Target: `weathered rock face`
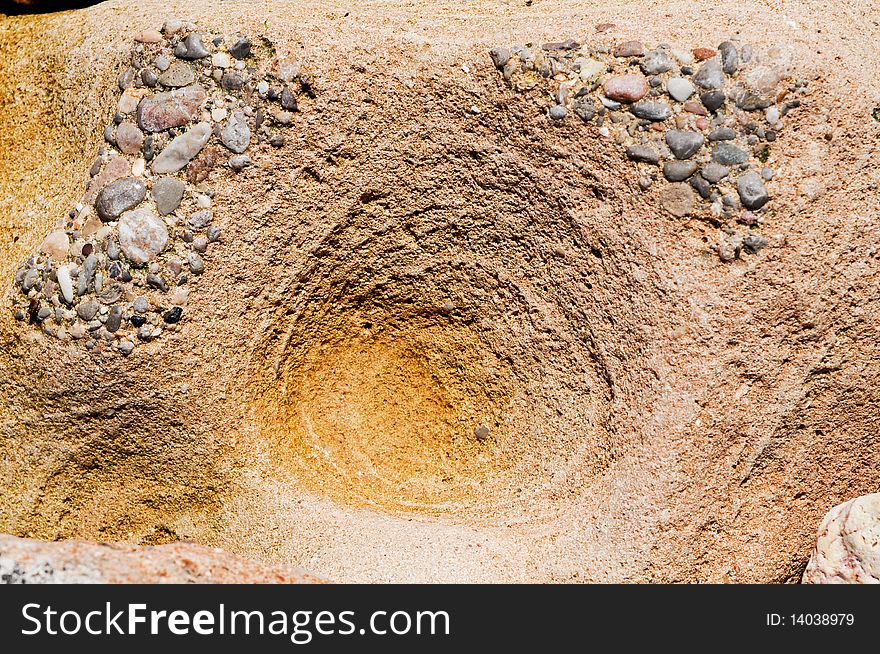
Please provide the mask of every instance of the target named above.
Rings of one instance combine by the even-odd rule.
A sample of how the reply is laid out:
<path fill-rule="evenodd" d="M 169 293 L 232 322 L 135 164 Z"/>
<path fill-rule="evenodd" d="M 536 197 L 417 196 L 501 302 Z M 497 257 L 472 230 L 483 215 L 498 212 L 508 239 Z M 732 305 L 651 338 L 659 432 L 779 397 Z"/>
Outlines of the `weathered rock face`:
<path fill-rule="evenodd" d="M 828 512 L 820 525 L 816 545 L 803 576 L 802 583 L 821 584 L 846 583 L 880 584 L 880 494 L 875 493 L 850 500 L 834 507 Z"/>
<path fill-rule="evenodd" d="M 384 2 L 382 15 L 354 11 L 342 32 L 311 5 L 290 2 L 266 28 L 250 2 L 189 3 L 186 14 L 205 35 L 230 25 L 254 42 L 242 74 L 260 57 L 269 80 L 249 79 L 239 93 L 220 88 L 211 55 L 190 63 L 213 96 L 173 133 L 146 132 L 142 155 L 117 155 L 101 133 L 116 112 L 120 57 L 135 34 L 164 24 L 168 3 L 105 3 L 68 18 L 17 19 L 0 33 L 0 277 L 9 286 L 45 236 L 69 220 L 71 251 L 62 267 L 31 274 L 21 306 L 0 305 L 0 528 L 17 535 L 151 543 L 189 539 L 264 561 L 297 564 L 344 581 L 794 581 L 802 576 L 821 515 L 839 498 L 873 491 L 880 483 L 880 452 L 875 444 L 880 364 L 877 225 L 866 199 L 876 184 L 876 124 L 871 114 L 880 29 L 843 11 L 844 4 L 787 1 L 784 16 L 763 3 L 670 2 L 657 20 L 615 10 L 615 29 L 597 32 L 610 6 L 560 0 L 527 13 L 493 0 L 451 18 L 431 3 Z M 149 210 L 154 212 L 152 158 L 204 114 L 222 128 L 240 110 L 251 128 L 250 165 L 237 172 L 219 134 L 175 177 L 187 184 L 164 252 L 145 267 L 132 266 L 114 238 L 82 237 L 90 216 L 69 218 L 99 146 L 106 149 L 92 183 L 120 160 L 122 178 L 143 158 Z M 607 67 L 640 72 L 638 57 L 667 43 L 674 65 L 641 100 L 671 107 L 655 120 L 598 101 Z M 683 105 L 662 86 L 672 75 L 695 82 L 674 50 L 716 49 L 732 27 L 752 25 L 754 32 L 737 34 L 738 70 L 717 92 L 698 87 Z M 665 131 L 684 128 L 706 135 L 729 122 L 745 162 L 711 166 L 710 142 L 689 160 L 700 168 L 683 182 L 665 181 Z M 732 91 L 758 67 L 777 70 L 771 50 L 792 47 L 795 74 L 765 98 L 802 107 L 774 120 L 758 114 L 748 135 Z M 571 87 L 549 68 L 572 51 L 543 51 L 542 40 L 565 40 L 571 33 L 605 65 Z M 745 167 L 761 175 L 772 199 L 757 212 L 743 211 L 735 185 Z M 100 258 L 103 289 L 77 298 L 79 269 L 90 254 Z M 174 60 L 173 43 L 164 38 L 141 63 L 158 77 Z M 759 157 L 776 122 L 785 122 L 765 163 L 778 174 L 767 180 Z M 282 109 L 283 86 L 297 93 L 298 114 Z M 609 64 L 618 44 L 637 39 L 642 46 Z M 564 102 L 568 114 L 552 121 L 545 109 Z M 487 52 L 510 50 L 499 70 Z M 746 41 L 764 58 L 745 61 Z M 233 53 L 205 37 L 205 49 Z M 712 247 L 728 237 L 721 262 Z M 212 147 L 219 162 L 204 175 Z M 675 163 L 673 180 L 689 171 Z"/>
<path fill-rule="evenodd" d="M 174 583 L 276 584 L 326 583 L 326 581 L 303 570 L 281 566 L 269 566 L 235 556 L 218 549 L 213 549 L 190 543 L 176 543 L 150 547 L 77 541 L 50 542 L 0 535 L 0 584 L 135 584 Z"/>

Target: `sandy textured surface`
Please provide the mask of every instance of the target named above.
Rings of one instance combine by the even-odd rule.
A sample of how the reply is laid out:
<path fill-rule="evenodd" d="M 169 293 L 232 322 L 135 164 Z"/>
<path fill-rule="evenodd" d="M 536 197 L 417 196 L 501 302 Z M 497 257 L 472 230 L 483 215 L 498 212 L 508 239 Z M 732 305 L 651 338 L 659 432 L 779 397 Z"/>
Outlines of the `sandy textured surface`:
<path fill-rule="evenodd" d="M 0 582 L 13 584 L 54 583 L 98 583 L 121 584 L 182 583 L 325 583 L 322 579 L 298 569 L 263 565 L 213 549 L 189 543 L 176 543 L 150 547 L 103 543 L 95 544 L 73 540 L 60 543 L 49 543 L 0 535 Z"/>
<path fill-rule="evenodd" d="M 111 2 L 72 14 L 0 19 L 0 279 L 10 286 L 14 270 L 80 197 L 116 97 L 115 80 L 133 35 L 178 14 L 218 33 L 264 34 L 299 57 L 315 79 L 316 98 L 303 107 L 287 147 L 262 153 L 263 166 L 214 178 L 224 239 L 191 294 L 186 320 L 174 335 L 122 357 L 95 357 L 16 323 L 4 298 L 0 321 L 0 532 L 42 539 L 78 538 L 150 545 L 187 539 L 272 564 L 297 565 L 338 581 L 796 581 L 803 574 L 820 519 L 831 505 L 878 488 L 878 212 L 879 126 L 870 113 L 879 102 L 877 3 L 637 2 L 596 7 L 577 2 L 397 3 L 399 2 Z M 810 82 L 803 110 L 791 115 L 768 163 L 777 171 L 764 230 L 772 247 L 726 266 L 712 252 L 718 231 L 706 222 L 671 218 L 658 209 L 657 190 L 639 191 L 637 167 L 586 125 L 549 129 L 542 105 L 510 92 L 486 56 L 490 47 L 570 38 L 611 44 L 631 38 L 692 48 L 735 37 L 760 49 L 790 47 L 796 77 Z M 465 438 L 477 423 L 491 426 L 492 437 L 480 442 Z"/>

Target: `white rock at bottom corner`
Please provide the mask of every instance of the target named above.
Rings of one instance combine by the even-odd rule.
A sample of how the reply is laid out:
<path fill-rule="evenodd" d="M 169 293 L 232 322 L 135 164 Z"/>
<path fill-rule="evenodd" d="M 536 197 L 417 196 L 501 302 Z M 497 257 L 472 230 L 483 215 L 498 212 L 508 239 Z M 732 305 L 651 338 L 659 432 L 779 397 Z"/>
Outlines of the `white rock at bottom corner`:
<path fill-rule="evenodd" d="M 816 545 L 801 582 L 814 584 L 851 583 L 880 583 L 880 492 L 855 498 L 834 507 L 826 514 L 820 526 Z"/>
<path fill-rule="evenodd" d="M 153 260 L 166 246 L 169 238 L 166 225 L 160 218 L 147 209 L 136 209 L 124 213 L 120 219 L 118 225 L 119 244 L 126 257 L 135 264 L 144 264 Z"/>

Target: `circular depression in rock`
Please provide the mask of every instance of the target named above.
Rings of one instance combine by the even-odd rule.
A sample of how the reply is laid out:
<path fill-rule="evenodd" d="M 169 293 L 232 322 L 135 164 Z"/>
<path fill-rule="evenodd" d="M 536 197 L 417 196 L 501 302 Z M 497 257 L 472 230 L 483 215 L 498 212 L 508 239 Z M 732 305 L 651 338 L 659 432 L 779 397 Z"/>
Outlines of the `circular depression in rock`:
<path fill-rule="evenodd" d="M 279 296 L 283 306 L 264 341 L 265 368 L 273 371 L 255 386 L 254 415 L 280 473 L 300 487 L 342 503 L 395 513 L 470 516 L 485 523 L 495 518 L 532 519 L 540 512 L 553 511 L 559 496 L 576 492 L 586 477 L 602 473 L 613 455 L 606 423 L 610 392 L 584 311 L 593 301 L 584 282 L 597 266 L 588 246 L 568 259 L 556 257 L 543 230 L 524 231 L 473 212 L 420 217 L 430 229 L 405 218 L 378 223 L 365 213 L 355 213 L 310 246 Z M 577 226 L 569 222 L 567 239 L 580 239 Z M 518 202 L 516 212 L 542 210 Z M 465 238 L 459 220 L 469 224 Z"/>

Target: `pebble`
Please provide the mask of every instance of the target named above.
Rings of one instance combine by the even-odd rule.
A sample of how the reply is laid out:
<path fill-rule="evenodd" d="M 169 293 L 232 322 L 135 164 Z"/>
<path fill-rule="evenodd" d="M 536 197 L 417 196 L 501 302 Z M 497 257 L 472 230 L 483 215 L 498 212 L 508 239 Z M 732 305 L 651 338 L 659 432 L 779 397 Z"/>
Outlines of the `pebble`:
<path fill-rule="evenodd" d="M 229 68 L 232 64 L 230 56 L 228 53 L 218 52 L 213 54 L 211 60 L 212 65 L 219 68 Z"/>
<path fill-rule="evenodd" d="M 209 210 L 201 210 L 190 215 L 185 224 L 192 229 L 202 229 L 209 225 L 213 219 L 213 213 Z"/>
<path fill-rule="evenodd" d="M 162 292 L 167 292 L 168 287 L 165 281 L 161 276 L 156 273 L 147 273 L 146 280 L 147 284 L 151 287 L 156 289 Z"/>
<path fill-rule="evenodd" d="M 70 244 L 69 238 L 64 230 L 54 230 L 47 235 L 38 248 L 38 251 L 48 256 L 49 258 L 59 262 L 65 260 L 69 254 Z"/>
<path fill-rule="evenodd" d="M 219 240 L 221 232 L 220 228 L 215 226 L 209 226 L 206 231 L 206 236 L 209 242 L 215 242 Z"/>
<path fill-rule="evenodd" d="M 770 98 L 761 94 L 748 89 L 741 88 L 734 94 L 734 101 L 737 107 L 745 111 L 753 111 L 765 109 L 773 103 Z"/>
<path fill-rule="evenodd" d="M 235 72 L 227 71 L 221 75 L 220 85 L 223 89 L 229 91 L 238 91 L 243 87 L 244 81 L 241 75 Z"/>
<path fill-rule="evenodd" d="M 735 45 L 729 41 L 724 41 L 717 47 L 721 57 L 722 69 L 725 74 L 732 75 L 739 69 L 739 57 Z"/>
<path fill-rule="evenodd" d="M 125 256 L 133 263 L 142 265 L 151 261 L 163 251 L 168 241 L 168 233 L 165 223 L 148 209 L 137 209 L 123 214 L 119 222 L 118 229 L 120 246 Z"/>
<path fill-rule="evenodd" d="M 144 68 L 141 72 L 141 79 L 145 86 L 152 88 L 156 86 L 158 82 L 158 77 L 155 72 L 148 68 Z"/>
<path fill-rule="evenodd" d="M 97 196 L 94 206 L 99 217 L 106 222 L 115 220 L 124 212 L 138 205 L 145 198 L 146 189 L 142 181 L 133 177 L 128 177 L 111 182 Z"/>
<path fill-rule="evenodd" d="M 283 147 L 285 143 L 285 138 L 281 135 L 273 135 L 269 140 L 270 146 L 277 148 Z"/>
<path fill-rule="evenodd" d="M 637 102 L 631 106 L 630 111 L 637 117 L 652 121 L 661 121 L 671 117 L 672 111 L 668 104 L 661 102 Z"/>
<path fill-rule="evenodd" d="M 627 157 L 631 160 L 653 164 L 658 164 L 660 157 L 659 153 L 656 148 L 649 145 L 633 145 L 627 147 L 626 152 Z"/>
<path fill-rule="evenodd" d="M 640 189 L 644 191 L 648 189 L 652 184 L 652 179 L 646 176 L 643 176 L 639 178 L 638 182 Z"/>
<path fill-rule="evenodd" d="M 507 48 L 500 47 L 496 48 L 492 48 L 489 52 L 490 58 L 497 69 L 502 70 L 509 60 L 511 55 L 509 50 Z"/>
<path fill-rule="evenodd" d="M 88 292 L 98 266 L 98 258 L 93 254 L 89 254 L 84 261 L 77 280 L 77 292 L 80 297 L 85 296 Z"/>
<path fill-rule="evenodd" d="M 201 274 L 204 270 L 204 262 L 202 258 L 195 252 L 190 252 L 187 257 L 187 261 L 189 268 L 190 272 L 194 274 Z"/>
<path fill-rule="evenodd" d="M 264 96 L 266 95 L 269 89 L 269 83 L 265 80 L 261 80 L 257 85 L 257 91 L 259 95 Z"/>
<path fill-rule="evenodd" d="M 144 30 L 136 35 L 134 38 L 135 41 L 141 43 L 151 43 L 149 44 L 160 43 L 163 39 L 162 34 L 156 30 Z"/>
<path fill-rule="evenodd" d="M 280 98 L 281 107 L 286 111 L 298 111 L 298 105 L 295 97 L 288 87 L 283 88 Z"/>
<path fill-rule="evenodd" d="M 60 266 L 56 272 L 56 278 L 64 300 L 68 305 L 72 304 L 74 299 L 73 290 L 73 286 L 71 277 L 69 267 L 65 266 Z"/>
<path fill-rule="evenodd" d="M 636 75 L 631 74 L 613 77 L 607 80 L 603 86 L 603 90 L 606 97 L 615 101 L 622 102 L 635 102 L 641 99 L 648 91 L 648 84 L 646 79 L 641 75 Z"/>
<path fill-rule="evenodd" d="M 179 307 L 174 307 L 169 310 L 163 314 L 163 318 L 164 322 L 171 324 L 178 323 L 182 317 L 183 309 Z"/>
<path fill-rule="evenodd" d="M 731 143 L 723 142 L 719 142 L 712 148 L 712 160 L 726 166 L 734 166 L 742 164 L 748 161 L 748 153 L 735 145 Z"/>
<path fill-rule="evenodd" d="M 717 52 L 711 49 L 702 47 L 699 47 L 692 50 L 692 52 L 696 61 L 704 61 L 716 56 Z"/>
<path fill-rule="evenodd" d="M 730 170 L 728 167 L 716 162 L 710 162 L 703 167 L 701 171 L 702 177 L 713 184 L 718 182 L 729 174 Z"/>
<path fill-rule="evenodd" d="M 746 252 L 753 254 L 768 246 L 769 242 L 767 238 L 758 234 L 750 234 L 743 239 L 743 245 Z"/>
<path fill-rule="evenodd" d="M 715 112 L 724 105 L 726 97 L 724 93 L 720 91 L 715 90 L 702 93 L 700 96 L 700 100 L 707 110 L 714 113 Z"/>
<path fill-rule="evenodd" d="M 123 122 L 117 127 L 115 136 L 116 144 L 123 153 L 128 154 L 134 154 L 139 153 L 142 147 L 144 138 L 143 132 L 134 124 L 130 122 Z"/>
<path fill-rule="evenodd" d="M 239 154 L 244 152 L 250 144 L 251 133 L 244 116 L 242 112 L 235 112 L 225 127 L 220 134 L 221 142 L 231 151 Z"/>
<path fill-rule="evenodd" d="M 104 323 L 104 327 L 111 335 L 120 329 L 122 317 L 123 309 L 120 305 L 114 305 L 110 310 Z"/>
<path fill-rule="evenodd" d="M 202 36 L 197 33 L 191 33 L 185 37 L 183 41 L 179 42 L 174 51 L 174 55 L 181 59 L 196 60 L 208 56 L 209 52 L 202 41 Z"/>
<path fill-rule="evenodd" d="M 591 121 L 596 116 L 596 108 L 594 102 L 589 97 L 585 96 L 575 100 L 573 104 L 573 111 L 579 118 L 585 122 Z"/>
<path fill-rule="evenodd" d="M 141 100 L 148 92 L 148 90 L 143 88 L 131 88 L 123 92 L 117 105 L 117 110 L 119 114 L 126 115 L 134 111 L 138 106 Z"/>
<path fill-rule="evenodd" d="M 163 55 L 159 55 L 154 59 L 153 65 L 161 72 L 167 70 L 170 65 L 170 61 L 169 58 Z"/>
<path fill-rule="evenodd" d="M 644 55 L 644 46 L 641 42 L 633 40 L 621 43 L 614 49 L 614 56 L 619 57 L 640 57 Z"/>
<path fill-rule="evenodd" d="M 724 74 L 720 62 L 714 58 L 704 62 L 693 77 L 693 80 L 696 85 L 706 89 L 714 90 L 722 87 L 724 83 Z"/>
<path fill-rule="evenodd" d="M 197 252 L 202 253 L 206 252 L 208 244 L 208 239 L 204 236 L 198 236 L 193 239 L 192 243 L 193 249 Z"/>
<path fill-rule="evenodd" d="M 761 172 L 762 178 L 766 181 L 772 180 L 774 174 L 772 170 L 768 167 L 764 167 Z"/>
<path fill-rule="evenodd" d="M 766 110 L 765 116 L 766 122 L 771 125 L 776 125 L 780 118 L 780 110 L 776 107 L 771 107 Z"/>
<path fill-rule="evenodd" d="M 671 182 L 678 182 L 686 180 L 696 172 L 697 168 L 697 163 L 692 161 L 672 161 L 664 164 L 663 169 L 664 177 Z"/>
<path fill-rule="evenodd" d="M 129 88 L 133 85 L 136 73 L 135 69 L 129 67 L 120 74 L 117 80 L 119 89 L 124 91 Z"/>
<path fill-rule="evenodd" d="M 100 307 L 96 301 L 92 300 L 88 300 L 79 303 L 76 308 L 77 315 L 83 320 L 87 322 L 92 320 L 97 314 Z"/>
<path fill-rule="evenodd" d="M 132 305 L 133 310 L 139 314 L 143 314 L 147 312 L 149 308 L 149 303 L 146 297 L 142 296 L 138 296 L 133 300 Z"/>
<path fill-rule="evenodd" d="M 236 172 L 240 171 L 249 166 L 253 163 L 249 156 L 242 154 L 238 155 L 231 156 L 228 162 L 229 166 Z"/>
<path fill-rule="evenodd" d="M 198 114 L 207 97 L 205 90 L 198 83 L 190 86 L 159 94 L 143 99 L 137 107 L 137 117 L 140 128 L 148 132 L 157 132 L 187 124 Z"/>
<path fill-rule="evenodd" d="M 678 159 L 687 159 L 693 156 L 702 146 L 704 142 L 703 136 L 699 133 L 687 130 L 670 130 L 666 132 L 665 141 L 674 155 Z"/>
<path fill-rule="evenodd" d="M 480 442 L 489 438 L 490 432 L 488 428 L 484 425 L 479 425 L 474 430 L 474 435 Z"/>
<path fill-rule="evenodd" d="M 713 142 L 734 140 L 736 137 L 736 131 L 729 127 L 719 127 L 712 131 L 708 136 L 709 141 Z"/>
<path fill-rule="evenodd" d="M 562 105 L 555 105 L 549 108 L 549 117 L 554 120 L 561 120 L 565 118 L 567 114 L 567 108 Z"/>
<path fill-rule="evenodd" d="M 670 183 L 663 188 L 660 193 L 660 201 L 663 208 L 675 217 L 683 217 L 692 213 L 694 206 L 694 195 L 691 187 L 683 183 Z"/>
<path fill-rule="evenodd" d="M 746 209 L 754 210 L 762 208 L 769 201 L 769 196 L 761 178 L 756 172 L 750 171 L 739 177 L 736 182 L 737 190 L 743 205 Z"/>
<path fill-rule="evenodd" d="M 691 100 L 686 102 L 682 105 L 682 109 L 687 112 L 696 115 L 703 117 L 708 115 L 708 111 L 704 105 L 697 101 Z"/>
<path fill-rule="evenodd" d="M 131 341 L 127 340 L 120 340 L 120 341 L 117 347 L 120 353 L 124 356 L 129 355 L 133 350 L 135 346 Z"/>
<path fill-rule="evenodd" d="M 645 75 L 659 75 L 672 69 L 673 65 L 673 61 L 666 53 L 661 50 L 653 50 L 644 55 L 640 62 L 640 68 Z"/>
<path fill-rule="evenodd" d="M 725 263 L 728 263 L 732 261 L 736 258 L 736 250 L 732 244 L 728 243 L 723 243 L 718 246 L 718 255 L 720 260 Z"/>
<path fill-rule="evenodd" d="M 160 215 L 168 215 L 177 209 L 182 199 L 185 186 L 181 180 L 171 177 L 163 177 L 153 184 L 152 195 Z"/>
<path fill-rule="evenodd" d="M 158 156 L 153 159 L 151 166 L 153 172 L 159 174 L 175 172 L 185 167 L 202 149 L 206 144 L 212 133 L 211 125 L 207 122 L 200 122 L 184 133 L 174 138 Z"/>
<path fill-rule="evenodd" d="M 694 85 L 689 81 L 681 77 L 671 77 L 667 83 L 667 91 L 672 98 L 679 102 L 684 102 L 694 93 L 695 89 Z"/>
<path fill-rule="evenodd" d="M 176 62 L 158 77 L 158 83 L 163 86 L 176 88 L 188 86 L 195 81 L 195 74 L 191 66 L 183 62 Z"/>
<path fill-rule="evenodd" d="M 690 178 L 691 187 L 698 192 L 701 197 L 705 200 L 709 200 L 713 198 L 713 192 L 711 184 L 704 178 L 700 175 L 695 175 Z"/>
<path fill-rule="evenodd" d="M 252 43 L 247 37 L 239 38 L 234 45 L 229 48 L 230 53 L 235 59 L 241 60 L 250 56 L 252 48 Z"/>

